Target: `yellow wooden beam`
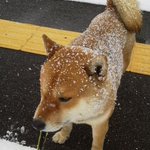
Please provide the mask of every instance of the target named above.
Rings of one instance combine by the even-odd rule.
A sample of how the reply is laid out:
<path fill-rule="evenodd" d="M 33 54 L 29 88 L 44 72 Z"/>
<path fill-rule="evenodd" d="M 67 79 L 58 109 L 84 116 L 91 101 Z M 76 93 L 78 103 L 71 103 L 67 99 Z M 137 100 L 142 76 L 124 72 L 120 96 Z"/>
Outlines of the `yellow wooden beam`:
<path fill-rule="evenodd" d="M 50 28 L 33 25 L 29 24 L 25 24 L 9 21 L 4 20 L 0 20 L 0 47 L 8 48 L 16 50 L 19 50 L 32 53 L 38 54 L 45 55 L 45 52 L 41 36 L 43 35 L 41 34 L 46 34 L 52 39 L 60 44 L 64 45 L 68 45 L 73 39 L 80 35 L 80 33 L 76 32 L 61 30 Z M 130 64 L 127 70 L 133 72 L 148 75 L 150 75 L 150 46 L 145 44 L 136 43 L 134 48 L 133 51 Z"/>
<path fill-rule="evenodd" d="M 127 71 L 129 71 L 142 74 L 149 75 L 150 75 L 150 45 L 143 44 L 139 43 L 136 43 L 133 49 L 130 63 L 129 68 L 128 66 Z"/>

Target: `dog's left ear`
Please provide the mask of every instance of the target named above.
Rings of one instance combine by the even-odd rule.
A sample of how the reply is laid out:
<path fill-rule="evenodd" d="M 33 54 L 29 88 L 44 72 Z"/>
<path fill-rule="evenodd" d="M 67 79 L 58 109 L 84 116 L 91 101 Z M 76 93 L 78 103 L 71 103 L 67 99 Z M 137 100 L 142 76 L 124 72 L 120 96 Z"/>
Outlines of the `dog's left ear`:
<path fill-rule="evenodd" d="M 90 76 L 96 78 L 100 81 L 104 81 L 106 79 L 108 66 L 107 61 L 107 60 L 106 56 L 100 55 L 102 56 L 98 56 L 95 58 L 93 58 L 87 66 L 84 67 L 86 68 L 84 68 L 88 76 Z"/>
<path fill-rule="evenodd" d="M 50 39 L 47 35 L 43 34 L 42 38 L 43 38 L 44 45 L 46 50 L 46 52 L 49 58 L 51 58 L 55 53 L 57 51 L 63 47 L 63 46 L 60 45 Z"/>

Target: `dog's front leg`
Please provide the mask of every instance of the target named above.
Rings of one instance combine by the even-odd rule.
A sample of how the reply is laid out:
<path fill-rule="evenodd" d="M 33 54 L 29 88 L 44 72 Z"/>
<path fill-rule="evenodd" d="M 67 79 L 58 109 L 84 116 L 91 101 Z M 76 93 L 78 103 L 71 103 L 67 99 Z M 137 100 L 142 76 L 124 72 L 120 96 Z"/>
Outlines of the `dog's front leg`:
<path fill-rule="evenodd" d="M 57 143 L 62 144 L 68 139 L 72 130 L 72 123 L 65 125 L 60 131 L 56 132 L 54 136 L 52 138 L 53 142 Z"/>
<path fill-rule="evenodd" d="M 92 133 L 93 137 L 92 148 L 91 150 L 103 150 L 103 146 L 105 138 L 105 136 L 108 130 L 108 119 L 107 121 L 100 123 L 92 124 Z"/>

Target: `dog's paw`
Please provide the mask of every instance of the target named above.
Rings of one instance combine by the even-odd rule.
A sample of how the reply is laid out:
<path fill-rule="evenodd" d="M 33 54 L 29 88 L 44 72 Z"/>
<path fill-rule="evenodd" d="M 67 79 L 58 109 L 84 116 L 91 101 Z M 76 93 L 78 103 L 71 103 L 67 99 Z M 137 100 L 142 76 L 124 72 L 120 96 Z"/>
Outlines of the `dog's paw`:
<path fill-rule="evenodd" d="M 65 141 L 70 137 L 66 134 L 66 135 L 61 133 L 61 131 L 60 131 L 56 133 L 55 133 L 53 137 L 52 136 L 52 141 L 56 143 L 62 144 L 66 142 Z"/>

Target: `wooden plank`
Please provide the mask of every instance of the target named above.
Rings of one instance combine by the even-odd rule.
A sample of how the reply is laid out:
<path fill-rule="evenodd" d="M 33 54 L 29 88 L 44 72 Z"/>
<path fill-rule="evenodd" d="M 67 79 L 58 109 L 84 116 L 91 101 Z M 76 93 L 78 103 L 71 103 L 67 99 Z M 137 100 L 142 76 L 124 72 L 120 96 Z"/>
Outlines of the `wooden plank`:
<path fill-rule="evenodd" d="M 133 50 L 131 58 L 130 64 L 127 70 L 128 71 L 134 72 L 137 73 L 148 75 L 150 75 L 150 46 L 145 44 L 136 43 L 133 49 Z"/>
<path fill-rule="evenodd" d="M 33 25 L 29 24 L 25 24 L 9 21 L 4 20 L 0 20 L 0 47 L 8 48 L 16 50 L 19 50 L 36 54 L 45 55 L 45 52 L 41 36 L 43 35 L 41 34 L 47 34 L 52 40 L 56 41 L 60 44 L 64 45 L 68 45 L 73 39 L 80 35 L 80 33 L 76 32 L 61 30 L 50 28 Z M 150 45 L 136 43 L 133 50 L 130 64 L 127 70 L 128 71 L 129 71 L 146 75 L 150 75 Z"/>
<path fill-rule="evenodd" d="M 48 28 L 44 27 L 40 27 L 36 32 L 34 35 L 26 44 L 22 49 L 26 51 L 26 50 L 30 50 L 27 52 L 30 52 L 31 50 L 31 52 L 39 54 L 39 52 L 44 55 L 45 53 L 45 49 L 43 43 L 42 38 L 41 38 L 43 34 L 47 34 L 52 40 L 57 41 L 58 44 L 64 45 L 68 45 L 70 42 L 72 40 L 80 34 L 80 33 L 68 31 L 61 30 Z"/>
<path fill-rule="evenodd" d="M 40 27 L 37 26 L 29 25 L 13 22 L 4 20 L 0 20 L 0 46 L 2 47 L 9 48 L 17 50 L 20 50 L 23 46 L 28 40 L 37 29 L 38 28 Z"/>

